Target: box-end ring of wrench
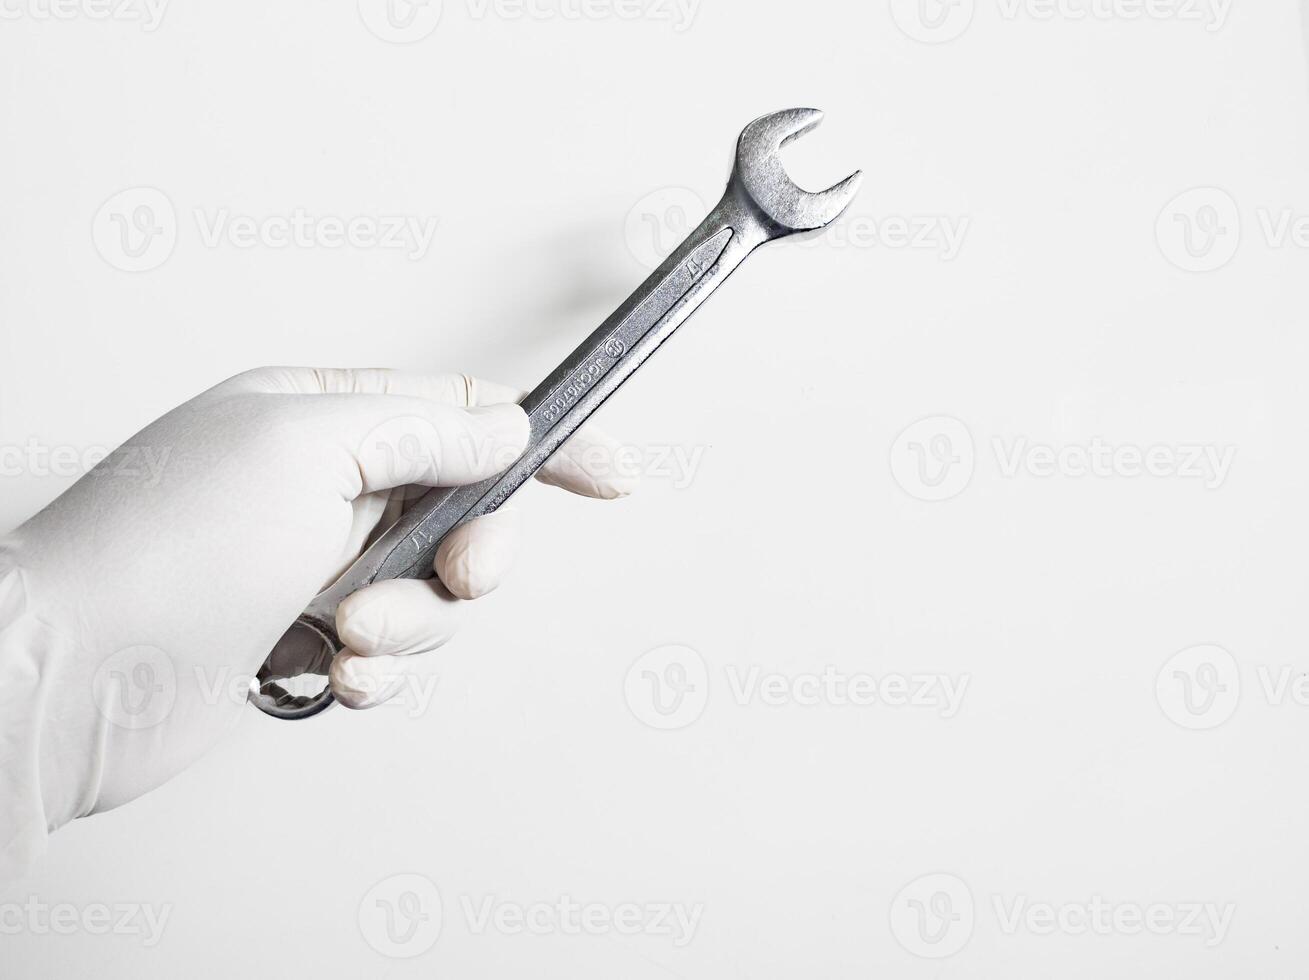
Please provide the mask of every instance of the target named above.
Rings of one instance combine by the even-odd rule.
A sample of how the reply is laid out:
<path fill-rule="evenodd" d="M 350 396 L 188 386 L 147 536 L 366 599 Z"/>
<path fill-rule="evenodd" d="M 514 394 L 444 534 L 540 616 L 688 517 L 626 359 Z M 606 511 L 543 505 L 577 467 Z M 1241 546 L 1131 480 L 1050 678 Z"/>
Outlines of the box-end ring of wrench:
<path fill-rule="evenodd" d="M 473 485 L 433 489 L 420 499 L 329 588 L 314 599 L 292 628 L 309 628 L 325 644 L 324 651 L 334 656 L 342 647 L 336 628 L 336 608 L 347 596 L 374 582 L 391 578 L 431 578 L 437 549 L 445 536 L 460 524 L 496 510 L 540 468 L 581 425 L 651 355 L 758 246 L 783 237 L 824 227 L 841 214 L 854 199 L 863 175 L 859 171 L 827 191 L 815 193 L 800 189 L 785 173 L 779 151 L 783 145 L 817 126 L 823 118 L 819 109 L 797 108 L 766 115 L 748 125 L 739 138 L 734 167 L 724 197 L 706 219 L 637 291 L 520 403 L 530 419 L 530 436 L 526 452 L 502 474 Z M 334 701 L 329 688 L 311 696 L 292 695 L 279 685 L 267 662 L 251 684 L 250 699 L 268 715 L 289 720 L 308 718 L 327 708 Z"/>

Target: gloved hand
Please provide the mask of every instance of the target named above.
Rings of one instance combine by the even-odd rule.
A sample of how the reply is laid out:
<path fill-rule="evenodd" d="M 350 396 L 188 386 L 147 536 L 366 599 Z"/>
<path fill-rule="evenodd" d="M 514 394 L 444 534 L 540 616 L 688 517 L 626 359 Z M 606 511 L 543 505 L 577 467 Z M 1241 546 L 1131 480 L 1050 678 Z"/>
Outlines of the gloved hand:
<path fill-rule="evenodd" d="M 337 578 L 422 488 L 474 483 L 506 469 L 525 449 L 529 426 L 513 389 L 458 375 L 426 377 L 393 372 L 267 368 L 239 375 L 177 408 L 133 437 L 38 515 L 0 541 L 0 866 L 23 866 L 43 848 L 46 833 L 77 817 L 121 805 L 166 781 L 206 751 L 244 712 L 247 683 L 311 598 Z M 511 505 L 453 531 L 436 556 L 437 581 L 382 581 L 350 597 L 340 607 L 336 628 L 348 648 L 333 663 L 329 682 L 338 701 L 352 708 L 370 707 L 395 694 L 413 655 L 432 651 L 450 639 L 463 604 L 496 588 L 516 552 L 518 516 Z M 540 480 L 591 498 L 617 498 L 629 493 L 634 479 L 618 471 L 614 442 L 590 427 L 579 432 L 540 473 Z M 296 660 L 292 634 L 274 658 Z"/>

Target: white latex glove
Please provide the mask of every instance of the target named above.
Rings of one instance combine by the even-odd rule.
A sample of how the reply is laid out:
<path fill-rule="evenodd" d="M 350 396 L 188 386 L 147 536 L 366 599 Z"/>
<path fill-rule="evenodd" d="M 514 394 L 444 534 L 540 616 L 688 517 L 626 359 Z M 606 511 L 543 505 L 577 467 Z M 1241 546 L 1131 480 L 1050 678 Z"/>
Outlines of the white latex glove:
<path fill-rule="evenodd" d="M 141 431 L 39 514 L 0 541 L 0 868 L 21 868 L 43 849 L 46 834 L 74 818 L 120 805 L 163 783 L 203 754 L 245 711 L 243 688 L 312 597 L 335 580 L 366 546 L 424 487 L 475 483 L 507 468 L 524 450 L 529 428 L 515 390 L 459 375 L 424 377 L 393 372 L 268 368 L 241 374 L 179 407 Z M 348 648 L 332 664 L 331 685 L 338 700 L 350 707 L 370 707 L 396 692 L 411 655 L 432 651 L 450 639 L 462 604 L 497 587 L 516 549 L 518 517 L 509 507 L 453 531 L 436 558 L 437 581 L 387 581 L 360 591 L 341 605 L 336 626 Z M 540 474 L 542 480 L 588 497 L 613 498 L 628 494 L 633 480 L 617 472 L 613 441 L 589 428 L 576 435 Z M 284 643 L 277 657 L 295 657 Z"/>

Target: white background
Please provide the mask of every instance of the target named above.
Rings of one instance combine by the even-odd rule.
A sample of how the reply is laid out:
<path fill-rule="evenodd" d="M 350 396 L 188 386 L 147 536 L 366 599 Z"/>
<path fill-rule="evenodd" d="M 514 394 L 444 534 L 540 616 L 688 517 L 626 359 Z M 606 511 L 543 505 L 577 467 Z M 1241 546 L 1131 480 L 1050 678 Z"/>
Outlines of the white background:
<path fill-rule="evenodd" d="M 193 769 L 138 803 L 61 830 L 33 875 L 0 888 L 0 903 L 146 904 L 168 920 L 156 945 L 129 929 L 52 935 L 33 920 L 0 936 L 2 976 L 277 977 L 1300 977 L 1308 971 L 1309 711 L 1278 685 L 1309 668 L 1305 624 L 1309 402 L 1303 287 L 1309 252 L 1282 223 L 1308 211 L 1309 121 L 1302 12 L 1292 0 L 1071 0 L 912 2 L 701 0 L 692 11 L 642 0 L 635 19 L 569 0 L 519 7 L 452 0 L 388 42 L 382 5 L 173 1 L 160 20 L 97 18 L 94 1 L 51 19 L 47 0 L 5 0 L 0 29 L 0 448 L 0 529 L 17 525 L 73 480 L 38 452 L 112 446 L 193 393 L 252 365 L 286 363 L 468 371 L 530 387 L 642 279 L 655 225 L 671 249 L 686 208 L 720 194 L 735 135 L 756 114 L 793 105 L 822 106 L 828 122 L 787 154 L 797 181 L 820 187 L 864 166 L 865 191 L 823 244 L 780 243 L 757 255 L 603 412 L 603 423 L 655 461 L 637 497 L 602 506 L 537 487 L 523 497 L 530 533 L 516 574 L 442 655 L 433 702 L 282 724 L 250 711 L 233 737 Z M 425 256 L 387 248 L 206 244 L 204 230 L 222 213 L 264 221 L 299 210 L 315 217 L 434 216 L 438 229 Z M 942 676 L 967 688 L 954 717 L 937 705 L 742 702 L 732 683 L 754 669 L 794 680 L 830 667 L 846 675 Z M 479 929 L 467 906 L 557 904 L 563 895 L 580 904 L 704 906 L 690 943 L 661 932 Z M 692 712 L 662 731 L 638 657 L 671 643 L 689 646 Z M 161 230 L 138 273 L 115 241 L 114 210 Z M 377 924 L 408 893 L 426 918 L 407 946 Z M 1121 916 L 1108 935 L 1078 928 L 1077 910 L 1098 897 Z M 1183 921 L 1190 902 L 1233 913 L 1222 936 Z M 1188 475 L 1191 446 L 1229 456 L 1222 478 Z M 1077 464 L 1095 439 L 1120 454 L 1097 474 Z M 661 446 L 699 456 L 691 474 L 656 466 Z M 1154 446 L 1179 464 L 1137 474 L 1129 461 Z M 1133 911 L 1178 919 L 1154 932 L 1131 929 Z M 967 230 L 956 255 L 940 247 L 941 221 Z M 167 206 L 140 213 L 142 186 L 165 194 Z M 939 232 L 900 240 L 896 219 Z"/>

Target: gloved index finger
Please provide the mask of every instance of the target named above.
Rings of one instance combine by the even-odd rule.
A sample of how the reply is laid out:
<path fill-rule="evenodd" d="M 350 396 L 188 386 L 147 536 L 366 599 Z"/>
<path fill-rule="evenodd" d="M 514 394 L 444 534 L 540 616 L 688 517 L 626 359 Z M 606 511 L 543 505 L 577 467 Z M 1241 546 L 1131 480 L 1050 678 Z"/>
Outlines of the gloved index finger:
<path fill-rule="evenodd" d="M 467 408 L 520 401 L 524 393 L 518 389 L 459 373 L 428 374 L 383 368 L 351 369 L 277 366 L 261 368 L 236 376 L 221 386 L 231 389 L 281 394 L 332 395 L 394 395 L 420 397 L 444 404 Z"/>
<path fill-rule="evenodd" d="M 294 367 L 268 367 L 240 375 L 227 384 L 259 392 L 316 395 L 383 395 L 420 398 L 444 405 L 471 408 L 520 403 L 526 392 L 516 387 L 462 373 L 427 374 L 380 368 L 354 369 Z M 627 496 L 634 490 L 639 476 L 622 460 L 624 446 L 588 421 L 536 474 L 539 481 L 588 498 L 611 499 Z M 429 453 L 427 441 L 419 437 L 420 423 L 414 432 L 401 431 L 401 426 L 381 443 L 395 445 L 382 449 L 382 455 L 398 454 L 411 464 Z M 434 485 L 418 474 L 411 482 Z M 378 476 L 389 489 L 391 476 Z"/>
<path fill-rule="evenodd" d="M 528 418 L 518 405 L 509 404 L 463 409 L 421 398 L 383 395 L 307 395 L 306 422 L 326 444 L 339 446 L 346 453 L 341 471 L 345 498 L 352 500 L 362 494 L 413 484 L 428 486 L 455 486 L 478 482 L 502 472 L 524 452 L 529 436 Z"/>

